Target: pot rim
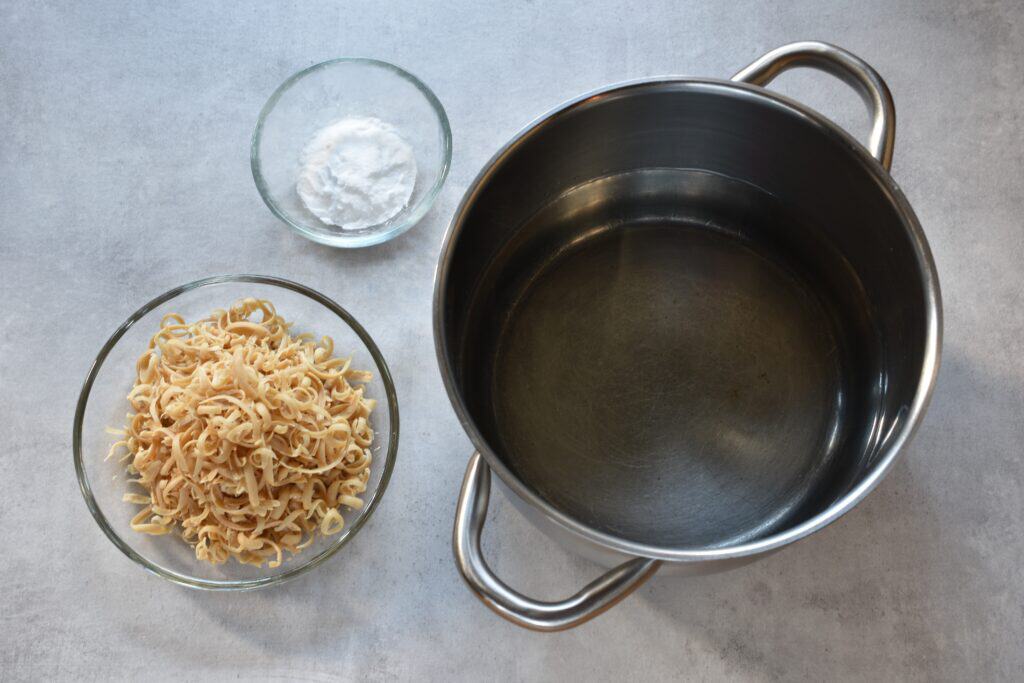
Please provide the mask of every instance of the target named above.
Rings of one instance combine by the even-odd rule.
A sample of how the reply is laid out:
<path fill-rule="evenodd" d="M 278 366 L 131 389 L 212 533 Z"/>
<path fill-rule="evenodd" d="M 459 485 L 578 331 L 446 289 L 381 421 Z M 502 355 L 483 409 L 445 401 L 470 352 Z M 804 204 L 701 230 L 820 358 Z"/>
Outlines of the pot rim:
<path fill-rule="evenodd" d="M 606 548 L 637 556 L 680 562 L 719 560 L 760 554 L 788 545 L 829 525 L 855 507 L 886 475 L 919 425 L 931 399 L 940 366 L 942 327 L 941 295 L 934 260 L 922 228 L 910 204 L 895 181 L 874 157 L 850 134 L 819 113 L 797 101 L 755 85 L 720 79 L 661 76 L 626 81 L 590 91 L 552 108 L 523 127 L 488 160 L 467 188 L 446 230 L 435 274 L 433 301 L 433 326 L 435 350 L 445 389 L 462 426 L 488 465 L 515 494 L 544 513 L 550 520 L 562 528 Z M 919 379 L 909 411 L 889 436 L 874 466 L 861 481 L 817 515 L 795 526 L 760 539 L 731 546 L 704 548 L 667 548 L 634 541 L 595 530 L 565 514 L 534 493 L 508 469 L 479 432 L 454 381 L 454 372 L 448 360 L 448 343 L 443 334 L 443 305 L 454 245 L 462 230 L 467 207 L 472 205 L 491 176 L 510 154 L 545 126 L 583 106 L 630 91 L 650 88 L 687 89 L 752 98 L 769 104 L 813 126 L 846 147 L 865 171 L 873 176 L 896 209 L 911 240 L 925 298 L 925 349 Z"/>

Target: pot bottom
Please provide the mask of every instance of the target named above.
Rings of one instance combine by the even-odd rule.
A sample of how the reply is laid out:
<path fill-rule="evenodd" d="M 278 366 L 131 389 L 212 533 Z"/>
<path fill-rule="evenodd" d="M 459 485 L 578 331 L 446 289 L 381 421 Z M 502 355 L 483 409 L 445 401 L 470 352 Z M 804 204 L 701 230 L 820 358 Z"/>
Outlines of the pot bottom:
<path fill-rule="evenodd" d="M 651 545 L 694 548 L 727 546 L 769 535 L 828 505 L 857 468 L 849 454 L 863 452 L 864 339 L 850 338 L 865 312 L 850 312 L 850 301 L 830 295 L 835 287 L 797 261 L 780 259 L 788 236 L 806 238 L 773 200 L 746 184 L 698 172 L 659 170 L 595 181 L 564 195 L 535 217 L 533 235 L 561 235 L 558 247 L 534 250 L 549 256 L 507 278 L 498 332 L 490 349 L 489 393 L 496 450 L 513 473 L 551 505 L 581 523 L 608 534 Z M 841 263 L 825 263 L 824 272 L 843 272 Z M 828 249 L 818 246 L 812 252 L 827 261 Z"/>

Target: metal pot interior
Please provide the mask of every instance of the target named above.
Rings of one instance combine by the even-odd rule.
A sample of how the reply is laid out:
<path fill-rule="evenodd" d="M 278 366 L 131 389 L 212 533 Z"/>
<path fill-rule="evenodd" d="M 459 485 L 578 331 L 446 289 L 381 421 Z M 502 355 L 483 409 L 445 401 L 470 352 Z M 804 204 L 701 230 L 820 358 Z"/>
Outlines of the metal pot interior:
<path fill-rule="evenodd" d="M 887 439 L 901 431 L 921 386 L 927 351 L 930 272 L 905 211 L 849 139 L 779 100 L 725 83 L 675 81 L 628 86 L 586 99 L 550 117 L 513 143 L 481 177 L 455 220 L 439 299 L 442 347 L 458 400 L 493 466 L 578 525 L 630 542 L 668 550 L 719 548 L 755 541 L 789 529 L 825 511 L 877 467 Z"/>

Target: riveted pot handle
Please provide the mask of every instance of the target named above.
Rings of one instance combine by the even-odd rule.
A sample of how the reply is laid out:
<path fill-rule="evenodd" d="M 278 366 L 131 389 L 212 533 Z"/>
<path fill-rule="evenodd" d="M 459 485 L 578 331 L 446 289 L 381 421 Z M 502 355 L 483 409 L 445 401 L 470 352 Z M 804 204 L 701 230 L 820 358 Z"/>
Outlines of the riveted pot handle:
<path fill-rule="evenodd" d="M 658 560 L 639 558 L 621 564 L 589 584 L 570 598 L 555 602 L 538 601 L 525 596 L 506 585 L 490 569 L 481 554 L 480 538 L 487 512 L 490 492 L 490 471 L 479 453 L 474 453 L 468 464 L 458 502 L 453 537 L 453 547 L 456 563 L 463 578 L 476 595 L 491 609 L 504 618 L 520 626 L 539 631 L 557 631 L 572 628 L 593 618 L 623 599 L 655 573 L 660 564 Z"/>
<path fill-rule="evenodd" d="M 872 128 L 867 148 L 886 170 L 890 170 L 893 154 L 895 127 L 895 106 L 890 92 L 884 81 L 872 67 L 855 55 L 839 47 L 827 43 L 815 41 L 801 41 L 782 46 L 766 54 L 733 76 L 732 80 L 762 86 L 766 85 L 782 72 L 795 67 L 807 67 L 827 72 L 841 79 L 857 91 L 868 106 L 872 119 Z"/>

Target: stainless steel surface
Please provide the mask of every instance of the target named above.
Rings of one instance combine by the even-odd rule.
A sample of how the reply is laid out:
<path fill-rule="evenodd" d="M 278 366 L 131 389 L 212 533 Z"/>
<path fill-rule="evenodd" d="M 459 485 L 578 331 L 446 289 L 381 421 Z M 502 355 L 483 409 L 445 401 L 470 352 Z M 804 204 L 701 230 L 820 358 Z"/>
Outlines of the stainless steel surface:
<path fill-rule="evenodd" d="M 938 281 L 926 242 L 912 210 L 882 166 L 892 158 L 892 119 L 885 84 L 863 62 L 831 45 L 802 43 L 770 53 L 737 76 L 766 82 L 782 69 L 801 63 L 827 68 L 879 100 L 871 142 L 877 161 L 841 129 L 800 104 L 745 83 L 691 79 L 660 79 L 623 84 L 570 101 L 526 129 L 496 155 L 471 185 L 452 221 L 438 268 L 435 295 L 435 341 L 446 389 L 474 445 L 512 491 L 578 542 L 645 558 L 701 563 L 757 555 L 783 546 L 830 523 L 863 499 L 890 467 L 923 415 L 938 368 L 941 326 Z M 457 543 L 456 554 L 462 568 L 476 566 L 465 557 Z M 521 624 L 536 616 L 518 613 Z"/>
<path fill-rule="evenodd" d="M 627 596 L 655 573 L 661 563 L 658 559 L 633 558 L 612 569 L 569 598 L 555 602 L 545 602 L 532 599 L 510 588 L 492 572 L 483 557 L 480 547 L 480 537 L 486 517 L 490 493 L 490 473 L 479 453 L 474 453 L 468 464 L 458 504 L 453 535 L 453 546 L 457 565 L 464 580 L 486 605 L 503 617 L 516 624 L 539 631 L 557 631 L 574 627 L 596 616 Z"/>
<path fill-rule="evenodd" d="M 782 73 L 790 69 L 803 66 L 817 69 L 833 74 L 854 88 L 860 95 L 871 113 L 872 127 L 867 146 L 870 152 L 887 171 L 891 168 L 896 124 L 895 108 L 892 96 L 885 82 L 871 66 L 853 54 L 837 46 L 816 41 L 804 41 L 783 46 L 768 53 L 734 75 L 732 80 L 764 87 Z"/>

